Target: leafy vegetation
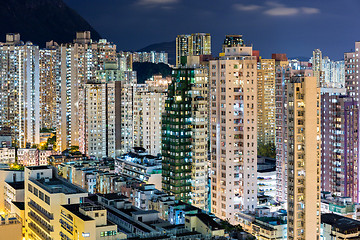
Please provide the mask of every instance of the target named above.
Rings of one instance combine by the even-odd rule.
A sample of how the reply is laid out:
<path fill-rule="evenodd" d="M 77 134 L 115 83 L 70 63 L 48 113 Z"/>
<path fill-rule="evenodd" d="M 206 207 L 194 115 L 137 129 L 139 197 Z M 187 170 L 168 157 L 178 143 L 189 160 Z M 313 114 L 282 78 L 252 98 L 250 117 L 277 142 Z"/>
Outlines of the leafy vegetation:
<path fill-rule="evenodd" d="M 267 144 L 259 144 L 258 147 L 258 155 L 261 156 L 273 158 L 277 157 L 276 156 L 276 149 L 275 144 L 271 143 Z"/>
<path fill-rule="evenodd" d="M 21 171 L 24 170 L 24 166 L 20 164 L 16 163 L 13 163 L 9 165 L 11 171 L 12 170 L 17 170 Z"/>
<path fill-rule="evenodd" d="M 41 128 L 40 131 L 40 133 L 51 133 L 55 131 L 55 129 L 51 128 Z"/>
<path fill-rule="evenodd" d="M 79 146 L 72 145 L 70 148 L 70 152 L 72 153 L 79 152 Z"/>

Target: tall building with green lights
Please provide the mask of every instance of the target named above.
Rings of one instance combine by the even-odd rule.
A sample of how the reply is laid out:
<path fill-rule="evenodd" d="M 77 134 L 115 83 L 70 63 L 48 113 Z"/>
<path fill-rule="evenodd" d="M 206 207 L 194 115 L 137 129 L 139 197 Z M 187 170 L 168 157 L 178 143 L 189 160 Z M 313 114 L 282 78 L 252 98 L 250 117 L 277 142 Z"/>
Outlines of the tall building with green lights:
<path fill-rule="evenodd" d="M 208 67 L 191 66 L 195 68 L 180 68 L 173 71 L 172 78 L 172 82 L 169 86 L 168 93 L 168 97 L 165 103 L 165 110 L 162 117 L 162 153 L 163 157 L 162 166 L 162 186 L 163 190 L 175 196 L 177 200 L 181 200 L 203 209 L 207 209 L 208 187 L 208 162 L 207 158 L 208 148 Z"/>

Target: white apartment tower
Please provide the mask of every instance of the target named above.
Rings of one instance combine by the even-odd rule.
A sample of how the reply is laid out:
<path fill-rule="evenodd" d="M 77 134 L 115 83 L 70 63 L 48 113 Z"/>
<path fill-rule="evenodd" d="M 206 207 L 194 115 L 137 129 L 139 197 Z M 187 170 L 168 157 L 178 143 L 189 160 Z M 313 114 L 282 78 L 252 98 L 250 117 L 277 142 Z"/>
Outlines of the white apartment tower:
<path fill-rule="evenodd" d="M 58 82 L 60 66 L 59 50 L 59 45 L 52 41 L 46 43 L 46 49 L 39 49 L 39 68 L 40 76 L 39 80 L 40 84 L 40 128 L 56 128 L 57 116 L 57 96 L 59 93 Z"/>
<path fill-rule="evenodd" d="M 116 61 L 116 45 L 110 43 L 103 39 L 93 43 L 90 37 L 90 32 L 78 32 L 74 43 L 62 44 L 60 48 L 60 59 L 61 63 L 60 72 L 60 92 L 58 109 L 57 138 L 59 150 L 64 150 L 72 146 L 79 146 L 80 151 L 85 152 L 86 141 L 85 108 L 85 83 L 95 81 L 96 77 L 96 71 L 103 69 L 105 61 Z"/>
<path fill-rule="evenodd" d="M 241 211 L 247 211 L 254 212 L 257 205 L 257 60 L 255 56 L 252 56 L 252 48 L 243 44 L 233 46 L 226 46 L 225 51 L 218 60 L 210 61 L 210 116 L 211 172 L 211 212 L 223 219 L 230 219 L 230 222 L 234 222 L 235 213 Z"/>
<path fill-rule="evenodd" d="M 10 128 L 13 141 L 17 142 L 19 147 L 25 147 L 34 144 L 39 144 L 40 140 L 40 126 L 39 103 L 39 47 L 34 45 L 30 42 L 24 43 L 20 41 L 20 34 L 6 34 L 6 43 L 0 43 L 0 124 L 1 128 Z"/>
<path fill-rule="evenodd" d="M 98 72 L 96 80 L 85 84 L 85 121 L 86 133 L 84 147 L 86 154 L 99 158 L 106 157 L 111 157 L 113 158 L 129 151 L 133 146 L 132 137 L 133 139 L 133 126 L 132 121 L 134 90 L 136 83 L 136 77 L 135 72 L 125 72 L 118 70 L 116 62 L 105 63 L 105 69 Z"/>
<path fill-rule="evenodd" d="M 136 90 L 134 101 L 134 146 L 141 147 L 145 148 L 149 154 L 156 155 L 161 153 L 161 116 L 164 110 L 165 104 L 165 100 L 168 94 L 164 91 L 154 91 L 146 84 L 138 84 Z"/>

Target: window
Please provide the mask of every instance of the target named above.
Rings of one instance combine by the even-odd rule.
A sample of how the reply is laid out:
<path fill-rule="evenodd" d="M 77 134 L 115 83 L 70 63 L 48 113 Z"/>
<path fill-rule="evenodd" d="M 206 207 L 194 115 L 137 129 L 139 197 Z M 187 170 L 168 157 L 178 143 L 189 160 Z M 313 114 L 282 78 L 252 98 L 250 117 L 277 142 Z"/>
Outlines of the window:
<path fill-rule="evenodd" d="M 39 191 L 39 198 L 44 201 L 44 193 L 41 191 Z"/>
<path fill-rule="evenodd" d="M 50 204 L 50 197 L 46 195 L 45 196 L 45 201 L 49 206 Z"/>

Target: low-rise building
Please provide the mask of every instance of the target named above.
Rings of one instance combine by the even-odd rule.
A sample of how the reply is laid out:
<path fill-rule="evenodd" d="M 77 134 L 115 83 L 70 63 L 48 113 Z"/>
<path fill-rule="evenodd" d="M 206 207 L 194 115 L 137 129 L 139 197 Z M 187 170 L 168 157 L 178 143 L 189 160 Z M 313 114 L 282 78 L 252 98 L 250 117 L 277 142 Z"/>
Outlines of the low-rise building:
<path fill-rule="evenodd" d="M 0 227 L 1 239 L 6 239 L 19 240 L 23 239 L 22 230 L 22 225 L 21 220 L 18 215 L 14 214 L 2 214 L 4 215 L 0 215 Z"/>
<path fill-rule="evenodd" d="M 256 214 L 252 214 L 247 212 L 243 212 L 237 213 L 235 218 L 237 223 L 239 223 L 244 230 L 249 233 L 253 235 L 258 239 L 263 240 L 268 240 L 279 239 L 283 240 L 287 239 L 287 214 L 285 210 L 281 210 L 273 212 L 270 211 L 270 208 L 266 207 L 257 207 L 255 213 Z"/>
<path fill-rule="evenodd" d="M 55 153 L 53 150 L 41 150 L 34 148 L 21 148 L 17 150 L 18 163 L 24 166 L 33 166 L 48 165 L 48 158 Z"/>
<path fill-rule="evenodd" d="M 321 213 L 333 213 L 346 217 L 359 220 L 360 218 L 360 205 L 353 202 L 351 197 L 341 197 L 333 196 L 328 192 L 322 192 L 321 205 Z"/>
<path fill-rule="evenodd" d="M 271 240 L 275 239 L 279 240 L 283 240 L 287 239 L 287 224 L 286 217 L 281 217 L 277 216 L 279 217 L 261 217 L 255 218 L 255 220 L 252 224 L 252 234 L 257 238 L 255 239 L 264 240 Z"/>
<path fill-rule="evenodd" d="M 259 157 L 258 155 L 257 168 L 257 178 L 258 192 L 261 194 L 268 196 L 275 197 L 276 195 L 276 160 L 271 158 L 265 157 Z"/>
<path fill-rule="evenodd" d="M 219 223 L 214 220 L 214 218 L 204 213 L 198 213 L 196 214 L 189 214 L 185 216 L 185 228 L 189 230 L 190 231 L 195 231 L 200 233 L 205 236 L 212 237 L 223 237 L 225 234 L 225 230 Z"/>
<path fill-rule="evenodd" d="M 14 163 L 15 161 L 15 148 L 8 148 L 4 147 L 6 148 L 0 148 L 0 163 L 6 163 L 4 164 Z"/>
<path fill-rule="evenodd" d="M 65 230 L 62 226 L 60 220 L 62 218 L 61 211 L 61 205 L 68 204 L 78 204 L 82 202 L 84 198 L 88 196 L 87 192 L 59 177 L 56 168 L 49 166 L 34 166 L 25 168 L 25 219 L 26 239 L 30 239 L 61 240 Z"/>
<path fill-rule="evenodd" d="M 196 214 L 202 212 L 202 210 L 201 209 L 194 206 L 181 201 L 176 200 L 174 204 L 170 205 L 168 209 L 168 221 L 172 224 L 178 225 L 179 224 L 185 224 L 185 216 L 191 214 Z"/>
<path fill-rule="evenodd" d="M 168 221 L 164 220 L 159 217 L 159 212 L 154 210 L 142 210 L 132 205 L 126 196 L 116 193 L 112 193 L 110 194 L 97 194 L 97 195 L 88 197 L 86 201 L 99 204 L 106 208 L 108 215 L 108 220 L 109 220 L 117 225 L 119 230 L 125 234 L 126 234 L 127 239 L 174 239 L 174 238 L 182 240 L 197 239 L 207 239 L 206 236 L 196 231 L 187 230 L 184 225 L 176 225 L 172 224 Z"/>
<path fill-rule="evenodd" d="M 5 200 L 8 199 L 7 201 L 15 195 L 8 193 L 8 188 L 13 188 L 9 186 L 9 183 L 23 182 L 24 180 L 24 171 L 19 170 L 1 169 L 0 172 L 0 197 L 4 197 L 0 199 L 0 211 L 2 212 L 6 212 L 6 205 L 8 209 L 10 207 L 9 206 Z M 11 190 L 16 196 L 16 191 Z M 7 198 L 6 195 L 10 195 Z M 18 198 L 18 197 L 19 196 L 15 197 Z"/>
<path fill-rule="evenodd" d="M 4 185 L 4 203 L 5 211 L 8 213 L 13 213 L 14 211 L 12 202 L 24 202 L 24 181 L 20 181 L 18 182 L 5 182 Z"/>
<path fill-rule="evenodd" d="M 360 239 L 360 221 L 352 219 L 332 213 L 321 214 L 321 235 L 320 240 L 345 240 Z"/>
<path fill-rule="evenodd" d="M 161 157 L 157 156 L 149 155 L 144 148 L 134 147 L 132 151 L 120 157 L 116 158 L 115 163 L 115 172 L 122 175 L 137 179 L 146 183 L 155 185 L 155 188 L 161 190 L 162 186 L 161 177 L 161 171 L 162 167 L 161 162 Z"/>
<path fill-rule="evenodd" d="M 88 203 L 82 203 L 78 204 L 62 205 L 60 209 L 61 213 L 60 223 L 62 228 L 67 230 L 60 232 L 62 239 L 81 240 L 112 240 L 123 239 L 124 236 L 118 236 L 117 231 L 117 226 L 109 221 L 107 219 L 107 212 L 105 208 L 99 205 Z"/>

